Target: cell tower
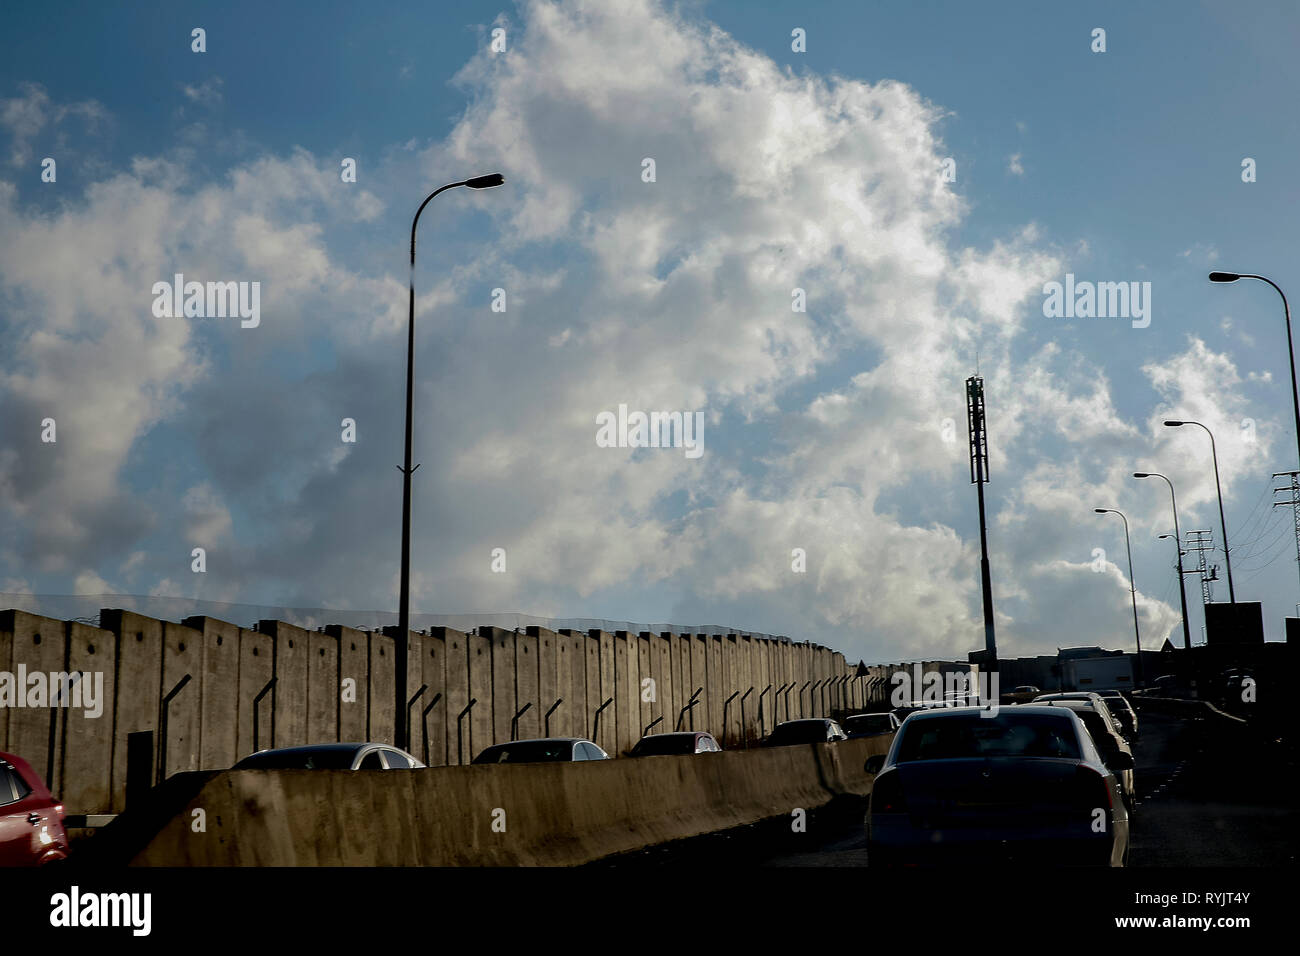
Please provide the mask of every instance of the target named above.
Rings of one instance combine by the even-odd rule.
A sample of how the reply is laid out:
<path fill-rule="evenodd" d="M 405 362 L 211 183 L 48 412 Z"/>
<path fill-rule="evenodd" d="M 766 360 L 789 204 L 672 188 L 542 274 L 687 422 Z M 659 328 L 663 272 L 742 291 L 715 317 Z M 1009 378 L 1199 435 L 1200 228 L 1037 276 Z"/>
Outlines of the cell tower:
<path fill-rule="evenodd" d="M 985 660 L 983 666 L 992 673 L 998 670 L 991 586 L 991 578 L 988 554 L 985 506 L 983 485 L 988 482 L 987 436 L 985 426 L 985 408 L 983 378 L 977 375 L 966 379 L 971 483 L 977 484 L 981 551 L 981 572 L 985 633 Z"/>
<path fill-rule="evenodd" d="M 1273 489 L 1274 493 L 1290 493 L 1291 499 L 1273 502 L 1273 507 L 1286 506 L 1292 506 L 1293 510 L 1297 548 L 1297 563 L 1300 568 L 1300 470 L 1280 473 L 1276 473 L 1271 477 L 1278 478 L 1289 478 L 1290 482 L 1289 486 Z"/>
<path fill-rule="evenodd" d="M 1217 565 L 1211 567 L 1207 566 L 1206 552 L 1213 552 L 1212 531 L 1208 530 L 1196 530 L 1187 532 L 1187 553 L 1198 552 L 1198 565 L 1196 570 L 1200 575 L 1203 599 L 1203 604 L 1212 604 L 1212 593 L 1211 582 L 1217 580 Z"/>

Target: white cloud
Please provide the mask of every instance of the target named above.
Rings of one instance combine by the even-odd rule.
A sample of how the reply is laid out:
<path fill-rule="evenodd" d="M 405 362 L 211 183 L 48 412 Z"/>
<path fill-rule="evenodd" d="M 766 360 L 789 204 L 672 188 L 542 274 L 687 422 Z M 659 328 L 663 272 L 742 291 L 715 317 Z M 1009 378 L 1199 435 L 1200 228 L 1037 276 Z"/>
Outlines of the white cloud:
<path fill-rule="evenodd" d="M 33 158 L 33 142 L 43 135 L 56 137 L 50 142 L 51 146 L 61 144 L 64 131 L 60 128 L 69 117 L 79 118 L 86 130 L 94 130 L 108 118 L 102 105 L 93 100 L 55 105 L 43 85 L 23 82 L 20 86 L 20 96 L 0 100 L 0 126 L 6 129 L 11 137 L 10 161 L 13 166 L 27 165 Z"/>
<path fill-rule="evenodd" d="M 1157 522 L 1163 503 L 1129 478 L 1131 460 L 1154 450 L 1185 474 L 1189 508 L 1207 500 L 1193 442 L 1117 406 L 1110 379 L 1061 340 L 1043 344 L 1035 314 L 1043 281 L 1059 273 L 1062 257 L 1032 225 L 976 248 L 953 240 L 968 210 L 934 172 L 946 150 L 936 130 L 944 111 L 904 84 L 794 74 L 705 23 L 639 0 L 524 4 L 507 57 L 481 52 L 459 75 L 471 105 L 445 142 L 396 146 L 370 181 L 409 184 L 504 169 L 505 188 L 451 191 L 421 228 L 417 307 L 414 607 L 444 611 L 505 610 L 590 616 L 719 623 L 822 640 L 856 659 L 963 652 L 982 645 L 977 538 L 973 535 L 962 385 L 977 352 L 997 414 L 990 492 L 996 607 L 1007 650 L 1030 654 L 1077 642 L 1127 646 L 1127 577 L 1087 566 L 1093 539 L 1114 552 L 1115 529 L 1090 523 L 1092 506 L 1123 506 L 1135 524 Z M 339 186 L 337 166 L 298 151 L 241 162 L 219 183 L 195 183 L 184 153 L 144 158 L 51 217 L 27 214 L 0 183 L 0 282 L 31 303 L 9 320 L 17 351 L 0 384 L 25 420 L 60 417 L 58 449 L 0 458 L 0 488 L 31 539 L 19 558 L 68 575 L 83 571 L 97 542 L 120 542 L 114 568 L 153 582 L 152 593 L 366 608 L 394 603 L 406 310 L 405 209 L 393 212 L 394 196 Z M 1232 362 L 1194 341 L 1182 355 L 1154 358 L 1144 368 L 1164 407 L 1214 423 L 1228 481 L 1256 466 L 1269 434 L 1252 450 L 1227 432 L 1247 411 Z M 262 329 L 215 329 L 149 315 L 150 283 L 177 272 L 264 281 Z M 636 409 L 705 412 L 705 456 L 596 447 L 595 414 L 623 402 Z M 188 574 L 186 546 L 166 559 L 130 560 L 154 522 L 226 542 L 206 576 Z M 194 441 L 181 462 L 154 448 L 155 485 L 125 479 L 142 447 L 172 426 Z M 1139 613 L 1157 642 L 1170 614 L 1143 580 Z M 471 209 L 492 223 L 489 243 L 457 230 Z M 337 422 L 345 415 L 358 421 L 358 446 L 341 453 Z M 507 313 L 490 312 L 487 291 L 501 285 L 510 295 Z M 492 548 L 507 549 L 508 573 L 490 571 Z M 807 575 L 790 570 L 793 547 L 808 551 Z M 808 312 L 791 312 L 792 288 L 807 291 Z M 656 159 L 657 183 L 641 181 L 641 160 Z M 106 534 L 125 513 L 127 532 Z M 66 282 L 72 269 L 95 282 Z"/>

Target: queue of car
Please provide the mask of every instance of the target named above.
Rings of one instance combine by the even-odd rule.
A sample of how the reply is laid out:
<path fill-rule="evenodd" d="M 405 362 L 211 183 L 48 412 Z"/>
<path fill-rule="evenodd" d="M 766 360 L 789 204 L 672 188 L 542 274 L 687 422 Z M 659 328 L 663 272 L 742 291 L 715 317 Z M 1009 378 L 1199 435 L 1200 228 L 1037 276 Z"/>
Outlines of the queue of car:
<path fill-rule="evenodd" d="M 869 866 L 1022 862 L 1126 866 L 1134 798 L 1134 758 L 1128 738 L 1136 733 L 1136 715 L 1120 693 L 1087 691 L 1038 695 L 1032 700 L 993 708 L 940 706 L 913 710 L 903 720 L 887 754 L 870 757 L 864 769 L 875 775 L 865 821 Z"/>
<path fill-rule="evenodd" d="M 775 747 L 894 735 L 887 753 L 869 758 L 864 768 L 875 776 L 865 821 L 870 865 L 1032 860 L 1125 865 L 1128 855 L 1130 817 L 1135 806 L 1134 759 L 1129 741 L 1137 734 L 1137 718 L 1129 701 L 1116 690 L 1037 694 L 1030 702 L 1002 705 L 995 711 L 954 701 L 917 703 L 888 712 L 853 714 L 841 722 L 824 716 L 779 722 L 762 745 Z M 18 756 L 0 752 L 0 866 L 37 865 L 64 859 L 69 855 L 63 808 L 30 766 Z M 233 770 L 389 770 L 422 768 L 426 765 L 404 750 L 380 742 L 332 743 L 261 750 L 238 761 Z M 484 748 L 472 764 L 605 761 L 611 756 L 591 740 L 578 737 L 548 737 L 505 742 Z M 627 753 L 629 757 L 714 754 L 722 749 L 713 735 L 701 730 L 644 735 Z"/>

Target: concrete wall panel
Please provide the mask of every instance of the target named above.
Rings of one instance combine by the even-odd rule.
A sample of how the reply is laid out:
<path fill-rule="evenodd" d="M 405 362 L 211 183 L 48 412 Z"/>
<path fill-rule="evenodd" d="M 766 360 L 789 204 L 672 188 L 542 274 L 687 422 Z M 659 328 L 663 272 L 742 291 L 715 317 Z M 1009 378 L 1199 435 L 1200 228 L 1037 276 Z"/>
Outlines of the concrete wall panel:
<path fill-rule="evenodd" d="M 465 763 L 469 762 L 480 752 L 493 743 L 493 677 L 492 664 L 493 642 L 485 633 L 486 629 L 479 629 L 477 633 L 469 633 L 466 637 L 470 700 L 478 700 L 464 720 L 465 746 Z"/>
<path fill-rule="evenodd" d="M 59 765 L 60 796 L 68 813 L 106 813 L 110 811 L 113 743 L 113 701 L 116 691 L 116 637 L 114 632 L 76 622 L 67 624 L 68 671 L 81 673 L 82 677 L 66 696 L 62 718 Z"/>
<path fill-rule="evenodd" d="M 541 716 L 548 704 L 543 704 L 540 695 L 540 673 L 541 643 L 537 636 L 521 632 L 514 635 L 515 655 L 515 669 L 514 708 L 516 713 L 527 705 L 527 710 L 518 718 L 517 731 L 518 740 L 540 737 Z"/>
<path fill-rule="evenodd" d="M 268 619 L 259 621 L 258 632 L 267 635 L 272 641 L 273 672 L 277 683 L 271 694 L 274 720 L 274 735 L 269 745 L 275 747 L 299 746 L 309 743 L 308 732 L 308 674 L 311 649 L 310 632 L 303 628 L 283 622 Z"/>
<path fill-rule="evenodd" d="M 201 693 L 203 657 L 203 632 L 180 624 L 163 621 L 163 661 L 160 709 L 165 716 L 166 730 L 164 739 L 160 720 L 159 738 L 156 742 L 159 750 L 155 765 L 156 774 L 165 778 L 181 772 L 198 770 L 201 750 Z"/>
<path fill-rule="evenodd" d="M 308 651 L 307 676 L 307 713 L 305 733 L 305 743 L 339 742 L 340 718 L 339 637 L 323 632 L 306 632 Z"/>
<path fill-rule="evenodd" d="M 447 647 L 445 636 L 432 629 L 421 639 L 420 662 L 420 683 L 427 687 L 413 711 L 414 728 L 412 735 L 414 754 L 429 767 L 442 766 L 448 763 L 447 742 L 447 721 L 448 701 L 446 671 Z"/>
<path fill-rule="evenodd" d="M 119 691 L 112 703 L 114 735 L 111 778 L 112 799 L 108 812 L 119 813 L 126 809 L 125 796 L 127 769 L 127 738 L 129 733 L 150 731 L 157 734 L 162 676 L 162 622 L 123 609 L 102 609 L 100 615 L 103 627 L 114 632 L 116 639 L 116 685 Z M 155 736 L 155 760 L 157 751 L 157 742 Z"/>

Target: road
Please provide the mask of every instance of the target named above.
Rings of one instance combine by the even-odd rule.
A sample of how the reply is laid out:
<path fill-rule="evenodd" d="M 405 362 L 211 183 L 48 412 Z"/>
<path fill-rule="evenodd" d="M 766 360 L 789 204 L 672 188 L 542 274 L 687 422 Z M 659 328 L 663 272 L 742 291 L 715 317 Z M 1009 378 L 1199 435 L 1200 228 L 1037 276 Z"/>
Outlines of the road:
<path fill-rule="evenodd" d="M 1130 867 L 1283 866 L 1296 864 L 1296 814 L 1291 786 L 1296 767 L 1278 765 L 1277 753 L 1259 747 L 1227 753 L 1214 752 L 1195 723 L 1146 711 L 1139 716 L 1140 735 L 1134 746 L 1138 797 L 1133 819 Z M 805 832 L 794 832 L 787 820 L 781 819 L 682 841 L 591 865 L 616 868 L 724 863 L 776 867 L 855 867 L 867 864 L 862 800 L 847 799 L 809 815 Z"/>

